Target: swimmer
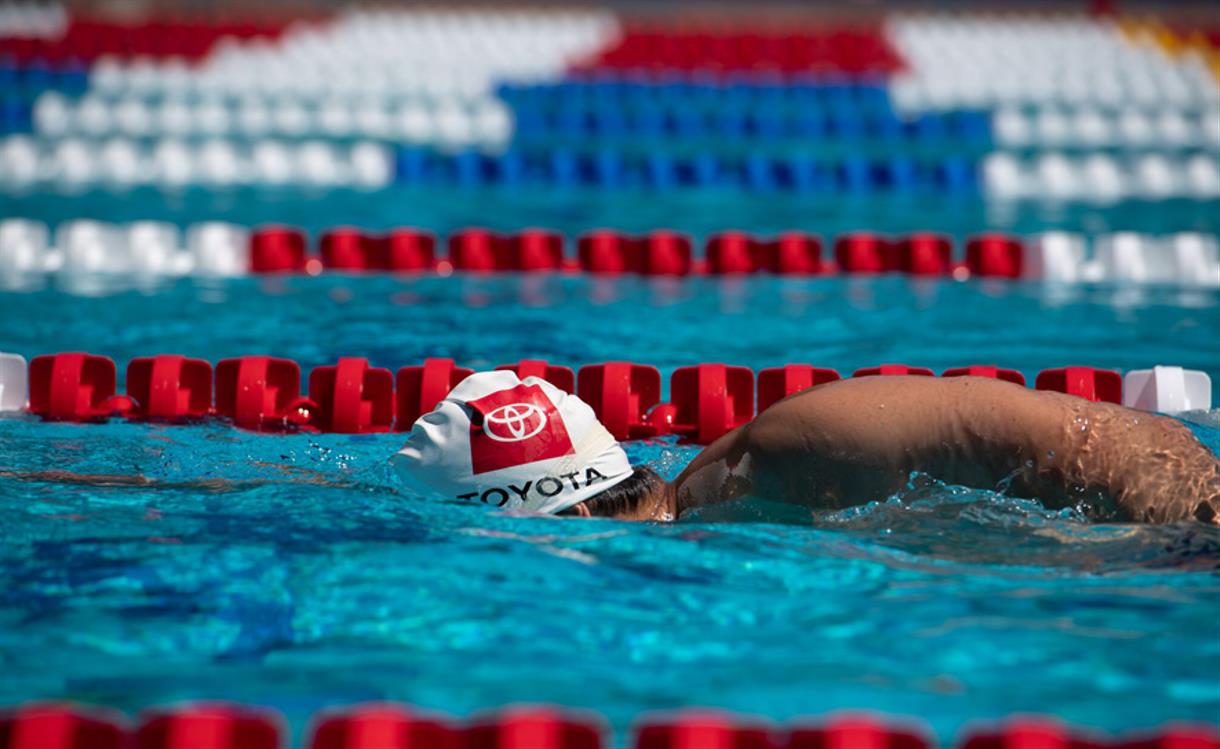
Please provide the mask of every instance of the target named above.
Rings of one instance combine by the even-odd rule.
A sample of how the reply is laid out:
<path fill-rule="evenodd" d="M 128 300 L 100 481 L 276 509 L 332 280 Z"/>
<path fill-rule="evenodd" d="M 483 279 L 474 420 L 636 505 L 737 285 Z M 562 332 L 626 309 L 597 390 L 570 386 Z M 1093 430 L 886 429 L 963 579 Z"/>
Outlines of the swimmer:
<path fill-rule="evenodd" d="M 402 480 L 416 493 L 544 514 L 658 521 L 675 520 L 694 508 L 755 496 L 819 510 L 834 510 L 884 499 L 905 488 L 913 471 L 952 484 L 1038 499 L 1050 509 L 1080 505 L 1095 519 L 1159 523 L 1191 519 L 1220 523 L 1220 462 L 1185 426 L 1170 418 L 990 379 L 878 376 L 835 381 L 792 395 L 707 447 L 670 483 L 647 466 L 631 466 L 625 453 L 584 402 L 542 380 L 497 370 L 465 378 L 434 410 L 416 421 L 404 447 L 390 459 Z"/>

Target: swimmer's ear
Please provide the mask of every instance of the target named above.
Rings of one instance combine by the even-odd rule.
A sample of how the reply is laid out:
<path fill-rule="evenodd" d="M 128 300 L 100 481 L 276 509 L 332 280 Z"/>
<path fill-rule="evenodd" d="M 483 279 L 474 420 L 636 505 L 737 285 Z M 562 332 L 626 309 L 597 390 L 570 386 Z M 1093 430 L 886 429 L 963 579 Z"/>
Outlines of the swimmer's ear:
<path fill-rule="evenodd" d="M 590 510 L 584 502 L 581 502 L 568 509 L 571 513 L 579 517 L 586 518 L 592 517 Z"/>

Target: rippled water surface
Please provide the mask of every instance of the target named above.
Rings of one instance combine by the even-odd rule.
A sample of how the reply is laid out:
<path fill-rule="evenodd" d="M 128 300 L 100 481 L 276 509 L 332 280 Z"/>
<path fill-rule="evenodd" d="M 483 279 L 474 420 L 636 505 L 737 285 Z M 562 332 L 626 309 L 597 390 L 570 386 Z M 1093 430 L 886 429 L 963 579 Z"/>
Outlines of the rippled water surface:
<path fill-rule="evenodd" d="M 597 708 L 620 730 L 643 710 L 700 703 L 782 718 L 846 707 L 922 716 L 943 737 L 969 720 L 1035 710 L 1111 731 L 1174 719 L 1215 720 L 1220 713 L 1220 529 L 1191 524 L 1164 527 L 1096 526 L 992 493 L 935 487 L 855 511 L 814 518 L 775 515 L 762 504 L 711 514 L 667 526 L 503 516 L 404 495 L 385 463 L 400 436 L 250 435 L 219 424 L 184 426 L 46 424 L 18 416 L 0 423 L 0 704 L 32 697 L 67 697 L 133 709 L 178 698 L 231 698 L 277 706 L 299 732 L 312 710 L 337 703 L 390 697 L 461 715 L 508 702 L 541 700 Z M 576 278 L 356 279 L 339 277 L 130 288 L 74 298 L 54 289 L 0 293 L 0 349 L 29 356 L 57 350 L 89 349 L 124 362 L 135 355 L 172 351 L 211 359 L 256 352 L 293 357 L 306 368 L 355 354 L 392 368 L 440 354 L 482 367 L 530 356 L 570 365 L 623 357 L 671 368 L 704 360 L 762 367 L 800 360 L 846 371 L 888 360 L 933 367 L 992 362 L 1024 371 L 1073 363 L 1128 369 L 1166 362 L 1206 370 L 1220 384 L 1220 293 L 913 282 L 900 279 L 592 282 Z M 660 441 L 632 444 L 629 452 L 673 476 L 696 449 Z M 1191 415 L 1192 428 L 1214 450 L 1220 449 L 1220 413 Z M 47 471 L 109 476 L 77 483 Z"/>

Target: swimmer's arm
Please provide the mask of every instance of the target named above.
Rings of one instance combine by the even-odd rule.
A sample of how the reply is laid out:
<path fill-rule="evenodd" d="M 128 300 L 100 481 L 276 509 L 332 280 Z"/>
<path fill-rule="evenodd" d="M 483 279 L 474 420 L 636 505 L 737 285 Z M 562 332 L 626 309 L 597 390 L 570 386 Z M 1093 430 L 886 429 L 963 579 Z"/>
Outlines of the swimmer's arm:
<path fill-rule="evenodd" d="M 708 447 L 674 483 L 680 508 L 726 500 L 749 493 L 832 509 L 881 499 L 901 489 L 915 470 L 948 483 L 995 490 L 1003 482 L 1013 494 L 1035 497 L 1054 507 L 1096 497 L 1114 500 L 1119 518 L 1161 522 L 1192 517 L 1213 521 L 1220 506 L 1220 463 L 1185 427 L 1171 419 L 981 378 L 870 377 L 830 383 L 782 400 L 751 423 Z"/>

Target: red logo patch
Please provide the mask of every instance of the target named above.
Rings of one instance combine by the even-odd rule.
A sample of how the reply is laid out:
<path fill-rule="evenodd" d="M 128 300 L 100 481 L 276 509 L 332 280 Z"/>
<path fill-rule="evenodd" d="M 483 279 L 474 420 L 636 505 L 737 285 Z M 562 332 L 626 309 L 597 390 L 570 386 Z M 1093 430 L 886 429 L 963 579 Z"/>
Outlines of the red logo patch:
<path fill-rule="evenodd" d="M 466 403 L 472 408 L 470 432 L 472 468 L 475 475 L 543 460 L 556 458 L 575 453 L 571 441 L 558 411 L 540 386 L 522 384 Z"/>

